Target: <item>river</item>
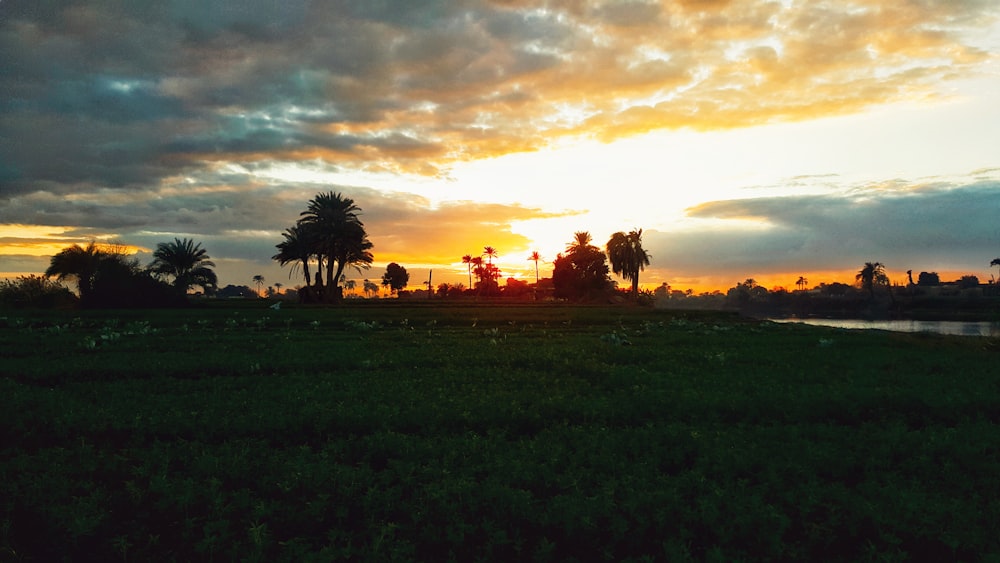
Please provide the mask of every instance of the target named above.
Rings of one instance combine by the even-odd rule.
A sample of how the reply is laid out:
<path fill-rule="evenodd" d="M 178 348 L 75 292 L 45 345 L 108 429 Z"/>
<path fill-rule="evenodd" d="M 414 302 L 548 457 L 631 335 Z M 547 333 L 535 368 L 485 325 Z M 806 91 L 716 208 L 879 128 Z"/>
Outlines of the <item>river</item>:
<path fill-rule="evenodd" d="M 901 332 L 925 332 L 949 335 L 972 336 L 1000 336 L 1000 324 L 992 322 L 948 321 L 892 320 L 829 319 L 817 318 L 800 319 L 796 318 L 789 318 L 779 319 L 767 319 L 773 322 L 798 323 L 847 329 L 883 330 Z"/>

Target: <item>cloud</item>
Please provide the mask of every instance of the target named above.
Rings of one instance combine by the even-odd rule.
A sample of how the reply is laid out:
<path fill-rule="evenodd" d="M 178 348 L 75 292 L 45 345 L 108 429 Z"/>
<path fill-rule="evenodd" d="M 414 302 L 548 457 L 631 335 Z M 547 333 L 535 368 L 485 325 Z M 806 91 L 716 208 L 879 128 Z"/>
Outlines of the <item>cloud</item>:
<path fill-rule="evenodd" d="M 254 173 L 271 166 L 307 164 L 329 171 L 445 177 L 456 163 L 545 148 L 564 137 L 585 136 L 609 141 L 658 129 L 723 129 L 857 112 L 877 104 L 942 97 L 943 84 L 979 73 L 990 55 L 966 37 L 995 24 L 999 13 L 994 2 L 779 3 L 750 0 L 629 1 L 623 2 L 440 0 L 241 1 L 138 3 L 98 0 L 80 3 L 4 0 L 0 10 L 0 223 L 71 227 L 79 237 L 116 235 L 143 246 L 184 234 L 204 237 L 223 256 L 255 261 L 271 255 L 272 235 L 293 222 L 307 198 L 330 186 L 275 181 Z M 779 210 L 793 200 L 716 203 L 692 211 L 692 215 L 731 222 L 737 215 L 767 219 L 749 240 L 729 229 L 709 234 L 669 234 L 661 253 L 683 262 L 688 256 L 670 245 L 679 239 L 686 247 L 720 251 L 730 265 L 773 248 L 804 261 L 814 249 L 828 249 L 827 236 L 839 235 L 848 247 L 875 252 L 918 235 L 902 228 L 902 217 L 921 221 L 920 209 L 906 206 L 931 196 L 893 195 L 893 206 L 853 198 L 801 199 L 799 215 Z M 405 261 L 422 254 L 429 263 L 451 260 L 486 244 L 513 249 L 526 247 L 527 239 L 511 230 L 512 222 L 546 215 L 532 207 L 454 201 L 434 206 L 412 194 L 345 186 L 369 212 L 370 231 L 379 251 Z M 876 211 L 893 218 L 882 248 L 835 225 L 850 213 L 873 219 Z M 962 230 L 940 231 L 936 215 L 925 220 L 923 243 L 973 236 Z M 986 189 L 981 186 L 951 187 L 966 194 Z M 947 190 L 938 188 L 940 205 L 948 204 Z"/>
<path fill-rule="evenodd" d="M 962 31 L 983 28 L 998 15 L 991 3 L 876 3 L 863 6 L 742 1 L 582 3 L 399 2 L 178 2 L 139 5 L 104 2 L 65 4 L 11 0 L 0 5 L 0 56 L 5 62 L 0 110 L 0 160 L 8 193 L 41 190 L 64 194 L 80 183 L 147 190 L 165 177 L 204 167 L 206 162 L 322 158 L 344 166 L 439 175 L 454 161 L 540 148 L 559 135 L 593 135 L 607 140 L 660 128 L 725 128 L 851 112 L 894 100 L 934 95 L 940 82 L 970 73 L 987 54 L 962 40 Z"/>
<path fill-rule="evenodd" d="M 897 182 L 861 186 L 841 193 L 811 196 L 768 197 L 708 202 L 689 209 L 687 214 L 706 223 L 683 232 L 648 232 L 645 238 L 658 266 L 689 276 L 728 274 L 734 279 L 771 271 L 825 271 L 853 269 L 867 261 L 880 261 L 897 270 L 963 269 L 969 264 L 982 263 L 984 272 L 1000 244 L 1000 233 L 995 224 L 1000 212 L 1000 183 L 994 179 L 964 184 L 942 182 L 929 184 Z"/>

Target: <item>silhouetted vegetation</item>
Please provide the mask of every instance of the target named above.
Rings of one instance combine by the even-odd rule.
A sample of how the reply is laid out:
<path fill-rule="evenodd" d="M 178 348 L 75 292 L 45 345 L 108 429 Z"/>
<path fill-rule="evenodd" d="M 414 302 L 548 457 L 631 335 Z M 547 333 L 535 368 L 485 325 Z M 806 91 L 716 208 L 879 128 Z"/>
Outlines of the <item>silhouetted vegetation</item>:
<path fill-rule="evenodd" d="M 611 293 L 611 282 L 605 254 L 597 247 L 591 244 L 591 235 L 587 232 L 577 232 L 574 236 L 574 241 L 567 247 L 565 255 L 561 254 L 555 259 L 552 279 L 555 297 L 572 301 L 598 301 L 606 299 Z"/>
<path fill-rule="evenodd" d="M 610 238 L 606 246 L 607 254 L 613 273 L 618 274 L 631 283 L 631 296 L 637 299 L 639 291 L 639 274 L 650 262 L 650 256 L 642 246 L 641 237 L 643 229 L 631 230 L 628 234 L 621 232 L 616 232 Z"/>
<path fill-rule="evenodd" d="M 214 273 L 208 268 L 207 255 L 196 246 L 191 246 L 188 240 L 183 248 L 197 250 L 192 269 L 183 270 L 176 264 L 170 265 L 162 259 L 165 255 L 153 255 L 157 258 L 148 269 L 141 267 L 136 258 L 128 256 L 119 245 L 98 246 L 94 241 L 84 247 L 76 245 L 64 249 L 52 257 L 44 276 L 64 281 L 72 281 L 77 285 L 80 306 L 88 308 L 141 308 L 179 306 L 186 303 L 185 295 L 180 292 L 192 284 L 203 283 L 210 288 L 214 282 Z M 157 277 L 176 274 L 174 286 L 169 285 Z"/>
<path fill-rule="evenodd" d="M 1000 320 L 1000 286 L 993 284 L 980 284 L 977 276 L 965 275 L 954 281 L 942 282 L 936 272 L 921 272 L 918 278 L 922 283 L 913 283 L 911 275 L 909 284 L 905 286 L 890 286 L 882 264 L 869 262 L 859 272 L 854 286 L 838 282 L 822 283 L 811 289 L 806 289 L 804 283 L 797 283 L 799 290 L 791 292 L 779 287 L 768 290 L 751 278 L 735 285 L 725 293 L 716 291 L 696 295 L 691 292 L 671 291 L 668 285 L 664 284 L 654 292 L 658 307 L 680 309 L 733 310 L 760 317 L 781 316 L 849 318 L 902 318 L 932 320 L 950 319 L 961 320 Z"/>
<path fill-rule="evenodd" d="M 394 262 L 387 264 L 386 272 L 382 275 L 382 285 L 389 288 L 393 292 L 398 292 L 404 289 L 408 284 L 409 278 L 409 274 L 405 268 Z"/>
<path fill-rule="evenodd" d="M 33 275 L 29 275 L 10 280 L 0 280 L 0 306 L 10 308 L 64 308 L 76 306 L 78 298 L 62 285 L 45 277 Z"/>
<path fill-rule="evenodd" d="M 339 285 L 346 267 L 350 267 L 360 272 L 369 269 L 374 259 L 371 251 L 373 244 L 369 241 L 359 214 L 361 210 L 352 200 L 339 193 L 330 192 L 317 194 L 307 205 L 296 224 L 283 233 L 284 240 L 277 244 L 278 253 L 271 257 L 282 265 L 293 264 L 293 271 L 300 265 L 307 285 L 297 291 L 302 302 L 336 303 L 343 299 L 343 288 Z M 315 275 L 311 280 L 309 265 L 315 259 L 317 266 Z"/>
<path fill-rule="evenodd" d="M 199 286 L 207 293 L 213 292 L 217 284 L 217 278 L 215 273 L 212 269 L 215 265 L 200 244 L 188 239 L 176 239 L 172 242 L 166 243 L 159 243 L 153 254 L 154 260 L 149 269 L 154 275 L 173 280 L 173 284 L 178 293 L 184 295 L 193 286 Z"/>

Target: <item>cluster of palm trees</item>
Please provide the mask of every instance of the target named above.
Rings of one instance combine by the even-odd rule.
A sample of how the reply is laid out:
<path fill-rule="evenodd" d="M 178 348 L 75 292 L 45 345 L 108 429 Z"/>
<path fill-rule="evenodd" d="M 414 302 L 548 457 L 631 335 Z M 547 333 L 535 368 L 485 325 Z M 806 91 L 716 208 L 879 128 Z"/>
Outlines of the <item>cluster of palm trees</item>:
<path fill-rule="evenodd" d="M 299 291 L 300 299 L 307 302 L 338 302 L 343 296 L 342 282 L 344 270 L 350 266 L 359 272 L 363 269 L 369 269 L 373 261 L 372 249 L 373 245 L 368 239 L 362 222 L 359 218 L 360 209 L 353 200 L 338 193 L 329 192 L 318 194 L 310 201 L 294 226 L 287 228 L 283 234 L 283 241 L 276 245 L 279 252 L 271 258 L 283 266 L 291 264 L 293 268 L 290 274 L 300 267 L 305 281 L 305 286 Z M 310 269 L 310 263 L 316 263 L 315 276 Z"/>
<path fill-rule="evenodd" d="M 565 257 L 561 253 L 556 260 L 576 272 L 570 276 L 580 278 L 576 281 L 602 289 L 606 281 L 607 267 L 604 263 L 606 258 L 611 264 L 612 271 L 630 283 L 633 297 L 638 294 L 639 275 L 650 262 L 650 255 L 642 246 L 642 229 L 635 229 L 627 233 L 617 231 L 610 238 L 605 247 L 606 253 L 592 244 L 592 238 L 589 232 L 578 232 L 574 234 L 574 241 L 567 246 Z M 475 275 L 480 289 L 494 285 L 500 276 L 500 270 L 493 263 L 493 259 L 500 255 L 493 246 L 485 246 L 480 256 L 464 255 L 461 260 L 463 264 L 467 265 L 470 287 L 474 287 L 472 280 Z M 539 273 L 538 264 L 542 257 L 537 251 L 533 251 L 527 259 L 535 264 L 535 282 L 539 282 Z M 553 281 L 562 280 L 563 276 L 554 275 Z"/>
<path fill-rule="evenodd" d="M 501 271 L 497 266 L 493 264 L 493 259 L 499 257 L 497 249 L 491 246 L 485 246 L 480 256 L 473 257 L 471 254 L 467 254 L 462 257 L 462 263 L 467 265 L 469 278 L 469 287 L 476 287 L 481 292 L 489 293 L 498 288 L 498 281 L 501 275 Z M 473 286 L 472 278 L 474 274 L 477 279 L 477 285 Z M 486 261 L 482 260 L 485 256 Z"/>
<path fill-rule="evenodd" d="M 94 302 L 96 293 L 122 292 L 126 288 L 137 288 L 136 280 L 151 279 L 172 285 L 176 293 L 183 297 L 191 287 L 199 286 L 207 293 L 214 291 L 217 285 L 217 276 L 212 269 L 215 265 L 200 244 L 186 238 L 182 239 L 175 238 L 173 242 L 159 243 L 153 253 L 153 261 L 146 269 L 140 266 L 137 259 L 129 256 L 124 247 L 118 244 L 100 245 L 93 241 L 85 246 L 75 244 L 62 250 L 53 256 L 45 273 L 46 277 L 56 277 L 59 281 L 75 280 L 82 303 Z M 147 282 L 143 287 L 149 288 Z"/>

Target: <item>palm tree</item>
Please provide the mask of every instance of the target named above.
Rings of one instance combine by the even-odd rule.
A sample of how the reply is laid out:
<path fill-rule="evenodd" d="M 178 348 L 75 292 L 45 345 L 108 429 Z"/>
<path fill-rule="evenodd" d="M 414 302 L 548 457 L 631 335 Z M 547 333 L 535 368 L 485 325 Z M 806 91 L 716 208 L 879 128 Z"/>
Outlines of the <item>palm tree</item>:
<path fill-rule="evenodd" d="M 193 240 L 176 238 L 172 243 L 159 243 L 153 254 L 154 259 L 149 268 L 155 275 L 172 277 L 174 286 L 179 292 L 184 293 L 192 286 L 197 285 L 207 291 L 217 285 L 217 277 L 212 269 L 215 265 L 200 244 L 195 244 Z"/>
<path fill-rule="evenodd" d="M 279 294 L 281 293 L 281 289 L 283 286 L 283 284 L 279 282 L 274 283 L 274 285 L 276 289 L 276 293 Z"/>
<path fill-rule="evenodd" d="M 592 238 L 589 232 L 583 231 L 574 233 L 574 241 L 568 245 L 566 249 L 567 253 L 571 255 L 586 249 L 597 249 L 591 245 Z"/>
<path fill-rule="evenodd" d="M 312 252 L 305 229 L 301 224 L 286 229 L 283 234 L 284 240 L 276 246 L 280 252 L 272 256 L 272 260 L 276 260 L 282 267 L 290 263 L 294 265 L 289 273 L 289 278 L 301 263 L 306 285 L 312 285 L 312 279 L 309 267 L 309 261 L 312 256 Z"/>
<path fill-rule="evenodd" d="M 379 286 L 373 282 L 368 279 L 363 280 L 363 290 L 366 296 L 370 294 L 377 294 L 379 290 Z"/>
<path fill-rule="evenodd" d="M 491 246 L 485 246 L 482 256 L 486 256 L 489 265 L 492 265 L 492 258 L 499 256 L 495 248 Z"/>
<path fill-rule="evenodd" d="M 862 289 L 868 290 L 872 299 L 874 296 L 875 287 L 879 285 L 889 285 L 889 279 L 884 270 L 884 265 L 879 262 L 866 262 L 864 266 L 856 276 L 856 280 L 860 282 Z"/>
<path fill-rule="evenodd" d="M 263 275 L 258 274 L 253 276 L 252 280 L 257 286 L 257 290 L 259 297 L 261 294 L 261 288 L 265 282 L 265 279 Z"/>
<path fill-rule="evenodd" d="M 797 287 L 801 290 L 805 289 L 808 283 L 808 281 L 805 277 L 801 276 L 800 276 L 796 282 L 795 282 Z"/>
<path fill-rule="evenodd" d="M 472 267 L 473 257 L 468 254 L 462 257 L 462 263 L 467 265 L 468 269 L 469 281 L 469 286 L 472 287 Z"/>
<path fill-rule="evenodd" d="M 356 280 L 350 279 L 344 281 L 344 285 L 345 289 L 346 289 L 353 292 L 356 287 Z"/>
<path fill-rule="evenodd" d="M 368 240 L 363 224 L 358 217 L 359 208 L 354 203 L 353 199 L 345 197 L 339 193 L 330 192 L 317 194 L 308 204 L 307 210 L 301 213 L 299 224 L 305 226 L 308 232 L 312 253 L 325 260 L 327 282 L 330 286 L 325 294 L 325 300 L 332 301 L 340 297 L 341 293 L 338 281 L 348 265 L 360 270 L 369 268 L 374 259 L 370 250 L 374 245 Z"/>
<path fill-rule="evenodd" d="M 529 261 L 534 261 L 535 265 L 536 275 L 536 285 L 539 280 L 538 267 L 538 263 L 541 258 L 540 254 L 534 250 L 528 258 Z"/>
<path fill-rule="evenodd" d="M 478 280 L 482 281 L 481 276 L 483 272 L 482 268 L 483 262 L 482 257 L 474 257 L 470 260 L 471 270 L 476 276 Z M 470 279 L 470 285 L 471 283 L 471 277 Z"/>
<path fill-rule="evenodd" d="M 91 294 L 95 275 L 105 255 L 92 240 L 85 248 L 76 244 L 62 250 L 51 258 L 50 265 L 45 272 L 46 277 L 56 276 L 57 280 L 62 281 L 68 279 L 75 279 L 81 300 L 87 301 Z"/>
<path fill-rule="evenodd" d="M 646 250 L 642 248 L 641 239 L 642 229 L 634 229 L 627 234 L 623 232 L 617 232 L 612 235 L 606 246 L 613 273 L 620 275 L 627 281 L 631 282 L 631 290 L 633 298 L 638 295 L 639 274 L 645 266 L 650 264 L 650 256 Z"/>

